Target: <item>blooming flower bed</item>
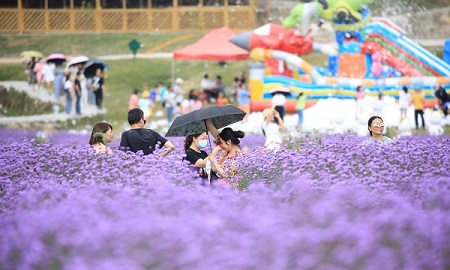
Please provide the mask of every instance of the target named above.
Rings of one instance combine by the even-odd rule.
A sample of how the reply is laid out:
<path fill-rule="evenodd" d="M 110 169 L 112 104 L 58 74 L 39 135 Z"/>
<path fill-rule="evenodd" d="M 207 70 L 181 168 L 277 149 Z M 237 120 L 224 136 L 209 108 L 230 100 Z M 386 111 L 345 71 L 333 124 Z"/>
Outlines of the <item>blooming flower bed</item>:
<path fill-rule="evenodd" d="M 0 140 L 0 269 L 450 269 L 450 137 L 403 137 L 390 146 L 361 145 L 362 138 L 351 136 L 326 136 L 307 141 L 292 141 L 284 149 L 274 152 L 261 148 L 265 138 L 248 135 L 243 142 L 249 149 L 239 162 L 240 190 L 206 186 L 182 160 L 182 139 L 172 138 L 178 149 L 166 157 L 121 154 L 117 149 L 113 155 L 99 155 L 87 146 L 87 135 L 68 134 L 69 143 L 64 143 L 63 134 L 49 138 L 49 143 L 37 144 L 30 135 L 16 131 L 0 130 L 0 138 L 11 137 L 15 139 Z"/>

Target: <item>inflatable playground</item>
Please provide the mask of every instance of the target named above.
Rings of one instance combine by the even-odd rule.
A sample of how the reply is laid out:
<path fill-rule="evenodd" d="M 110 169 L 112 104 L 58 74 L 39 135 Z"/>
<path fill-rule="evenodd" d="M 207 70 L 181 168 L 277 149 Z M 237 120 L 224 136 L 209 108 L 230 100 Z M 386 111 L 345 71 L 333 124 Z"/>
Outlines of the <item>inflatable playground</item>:
<path fill-rule="evenodd" d="M 231 37 L 230 42 L 249 51 L 253 62 L 250 66 L 249 75 L 249 85 L 251 91 L 251 111 L 260 111 L 270 106 L 271 95 L 280 88 L 289 89 L 286 106 L 287 111 L 294 112 L 297 94 L 304 91 L 308 96 L 306 107 L 312 106 L 320 99 L 333 98 L 354 100 L 357 86 L 362 86 L 366 95 L 376 96 L 380 93 L 397 98 L 398 92 L 403 86 L 413 89 L 421 89 L 426 99 L 426 107 L 431 108 L 437 104 L 434 94 L 434 89 L 438 84 L 446 89 L 450 89 L 450 60 L 444 61 L 406 37 L 405 31 L 387 19 L 373 17 L 368 6 L 373 0 L 319 0 L 313 2 L 297 4 L 283 22 L 283 25 L 268 24 L 249 32 Z M 314 42 L 311 21 L 316 16 L 319 20 L 319 26 L 328 20 L 333 27 L 338 48 L 331 45 Z M 309 54 L 314 51 L 328 56 L 328 67 L 313 66 L 300 57 Z M 444 50 L 444 59 L 450 59 L 450 40 L 447 40 Z M 298 24 L 301 28 L 295 29 Z"/>

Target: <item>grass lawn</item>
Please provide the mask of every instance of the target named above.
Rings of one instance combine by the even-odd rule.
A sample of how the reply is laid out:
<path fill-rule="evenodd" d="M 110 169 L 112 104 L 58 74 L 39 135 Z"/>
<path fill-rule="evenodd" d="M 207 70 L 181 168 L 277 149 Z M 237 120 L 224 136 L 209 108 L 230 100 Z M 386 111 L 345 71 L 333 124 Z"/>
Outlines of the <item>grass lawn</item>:
<path fill-rule="evenodd" d="M 99 56 L 108 55 L 129 54 L 128 42 L 135 38 L 145 45 L 138 53 L 143 53 L 154 48 L 159 48 L 158 52 L 170 52 L 192 43 L 203 35 L 198 36 L 174 34 L 46 34 L 39 35 L 27 34 L 18 35 L 4 34 L 0 40 L 0 57 L 18 57 L 22 51 L 32 49 L 40 51 L 47 55 L 51 53 L 59 52 L 69 55 L 77 55 L 84 54 L 94 59 Z M 170 83 L 172 70 L 172 59 L 128 59 L 126 60 L 113 60 L 105 61 L 110 69 L 106 80 L 107 94 L 104 100 L 104 105 L 108 111 L 105 121 L 118 124 L 126 122 L 126 114 L 128 110 L 128 100 L 134 88 L 142 89 L 146 85 L 150 88 L 158 82 Z M 183 86 L 186 92 L 193 88 L 198 88 L 200 80 L 205 73 L 209 74 L 212 80 L 217 75 L 221 75 L 226 85 L 231 85 L 233 78 L 243 71 L 248 72 L 248 65 L 249 61 L 229 62 L 224 66 L 220 66 L 217 62 L 209 61 L 176 61 L 176 71 L 175 76 L 183 78 L 185 82 Z M 0 81 L 9 80 L 27 80 L 21 64 L 0 64 Z M 302 58 L 314 66 L 326 66 L 328 61 L 326 56 L 317 53 L 313 53 Z M 442 48 L 430 48 L 438 57 L 442 57 Z M 170 43 L 175 40 L 180 41 Z"/>
<path fill-rule="evenodd" d="M 172 59 L 155 59 L 149 60 L 139 59 L 131 60 L 118 60 L 106 61 L 110 68 L 106 82 L 108 90 L 108 95 L 105 99 L 104 104 L 108 111 L 108 118 L 119 122 L 126 121 L 126 114 L 128 110 L 128 101 L 132 91 L 134 88 L 143 89 L 145 83 L 149 88 L 159 82 L 166 84 L 170 83 Z M 217 62 L 191 61 L 176 61 L 176 76 L 182 78 L 186 82 L 182 85 L 186 93 L 194 87 L 198 89 L 200 80 L 206 72 L 213 78 L 217 75 L 221 75 L 227 85 L 230 85 L 234 77 L 243 71 L 247 71 L 248 61 L 236 62 L 231 62 L 225 67 L 219 66 Z"/>
<path fill-rule="evenodd" d="M 181 48 L 199 39 L 202 35 L 171 34 L 136 34 L 130 33 L 128 34 L 23 34 L 19 35 L 9 34 L 2 34 L 0 41 L 0 57 L 19 57 L 21 52 L 27 50 L 36 50 L 48 55 L 52 53 L 62 53 L 66 55 L 86 55 L 92 58 L 105 55 L 127 54 L 131 52 L 127 44 L 134 38 L 145 46 L 137 52 L 144 53 L 151 49 L 181 37 L 187 37 L 187 38 L 161 48 L 162 51 L 169 52 L 176 49 Z"/>

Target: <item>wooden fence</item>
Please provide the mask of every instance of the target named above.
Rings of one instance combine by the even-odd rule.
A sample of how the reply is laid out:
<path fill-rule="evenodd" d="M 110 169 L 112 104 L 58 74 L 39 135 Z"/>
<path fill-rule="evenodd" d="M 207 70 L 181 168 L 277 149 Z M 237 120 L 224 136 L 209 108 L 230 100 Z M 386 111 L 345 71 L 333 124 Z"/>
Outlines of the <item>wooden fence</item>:
<path fill-rule="evenodd" d="M 97 33 L 101 32 L 116 33 L 139 32 L 202 32 L 225 26 L 236 31 L 244 31 L 257 27 L 256 0 L 250 0 L 248 6 L 229 6 L 226 0 L 224 6 L 178 6 L 174 0 L 174 6 L 169 8 L 113 9 L 102 9 L 98 0 L 95 8 L 74 8 L 72 3 L 71 8 L 63 9 L 24 9 L 18 0 L 18 8 L 0 8 L 0 32 L 21 33 Z"/>

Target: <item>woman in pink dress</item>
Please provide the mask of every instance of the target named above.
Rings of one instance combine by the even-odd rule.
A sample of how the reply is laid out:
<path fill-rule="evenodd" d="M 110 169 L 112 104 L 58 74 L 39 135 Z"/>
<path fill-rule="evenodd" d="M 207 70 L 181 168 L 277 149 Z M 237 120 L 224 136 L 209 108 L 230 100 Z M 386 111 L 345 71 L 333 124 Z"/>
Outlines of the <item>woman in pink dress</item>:
<path fill-rule="evenodd" d="M 43 82 L 43 75 L 44 63 L 43 63 L 41 58 L 39 58 L 39 59 L 36 63 L 34 67 L 34 71 L 36 75 L 36 79 L 38 86 L 38 91 L 41 87 Z M 33 86 L 33 91 L 34 89 L 34 84 Z"/>

